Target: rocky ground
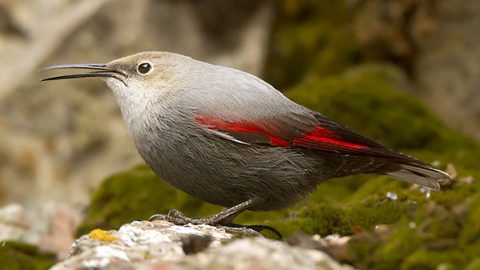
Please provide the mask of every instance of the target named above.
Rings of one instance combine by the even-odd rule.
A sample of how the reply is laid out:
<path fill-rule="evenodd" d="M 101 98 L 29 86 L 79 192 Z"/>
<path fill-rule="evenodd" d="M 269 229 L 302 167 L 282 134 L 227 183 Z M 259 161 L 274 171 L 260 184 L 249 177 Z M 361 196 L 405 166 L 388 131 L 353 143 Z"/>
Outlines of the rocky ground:
<path fill-rule="evenodd" d="M 52 267 L 52 270 L 69 269 L 193 269 L 309 269 L 336 270 L 347 270 L 354 269 L 349 266 L 339 264 L 324 252 L 310 248 L 296 247 L 280 241 L 271 240 L 261 237 L 255 237 L 239 238 L 235 235 L 227 232 L 223 229 L 206 225 L 193 225 L 177 226 L 164 221 L 136 221 L 122 226 L 117 230 L 112 231 L 94 230 L 76 240 L 70 252 L 70 257 Z"/>
<path fill-rule="evenodd" d="M 224 227 L 214 227 L 206 225 L 190 225 L 178 226 L 165 221 L 136 221 L 123 225 L 117 230 L 106 231 L 101 229 L 95 229 L 73 241 L 71 226 L 66 229 L 58 224 L 68 223 L 68 218 L 51 217 L 52 224 L 48 231 L 49 233 L 37 231 L 27 224 L 27 220 L 21 207 L 17 205 L 11 205 L 0 209 L 0 240 L 3 244 L 0 250 L 0 266 L 4 269 L 72 269 L 202 269 L 303 269 L 346 270 L 354 268 L 338 263 L 322 250 L 331 249 L 341 249 L 347 241 L 334 237 L 323 239 L 317 235 L 313 237 L 300 234 L 288 242 L 267 239 L 252 231 L 240 232 Z"/>

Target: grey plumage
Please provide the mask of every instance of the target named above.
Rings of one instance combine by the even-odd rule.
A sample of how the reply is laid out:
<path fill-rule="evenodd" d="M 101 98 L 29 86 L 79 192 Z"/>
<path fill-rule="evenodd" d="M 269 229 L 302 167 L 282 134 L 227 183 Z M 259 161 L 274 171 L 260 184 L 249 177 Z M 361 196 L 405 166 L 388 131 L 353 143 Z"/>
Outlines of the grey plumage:
<path fill-rule="evenodd" d="M 159 176 L 178 188 L 194 196 L 215 204 L 231 207 L 253 198 L 259 198 L 248 208 L 252 210 L 267 210 L 287 207 L 309 193 L 320 183 L 330 178 L 363 173 L 373 173 L 386 174 L 401 180 L 419 184 L 434 189 L 439 189 L 438 179 L 448 178 L 447 174 L 413 158 L 394 152 L 290 100 L 270 85 L 253 75 L 234 69 L 209 64 L 176 54 L 163 52 L 145 52 L 119 59 L 95 68 L 111 74 L 103 79 L 113 91 L 119 104 L 130 134 L 140 154 L 146 162 Z M 151 69 L 145 75 L 138 71 L 141 64 L 150 65 Z M 67 78 L 61 76 L 49 79 Z"/>

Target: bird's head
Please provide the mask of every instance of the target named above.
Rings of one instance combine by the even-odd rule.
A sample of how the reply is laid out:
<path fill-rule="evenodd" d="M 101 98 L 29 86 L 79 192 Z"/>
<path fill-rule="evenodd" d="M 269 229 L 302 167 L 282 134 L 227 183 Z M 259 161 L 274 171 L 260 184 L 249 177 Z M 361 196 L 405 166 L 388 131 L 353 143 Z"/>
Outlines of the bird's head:
<path fill-rule="evenodd" d="M 82 69 L 88 71 L 65 75 L 61 75 L 48 77 L 41 81 L 57 80 L 94 77 L 103 79 L 112 90 L 118 98 L 123 99 L 158 96 L 159 95 L 167 95 L 171 87 L 188 68 L 188 62 L 192 58 L 177 54 L 165 52 L 143 52 L 117 59 L 105 64 L 71 64 L 50 66 L 42 69 L 42 71 L 64 69 Z"/>

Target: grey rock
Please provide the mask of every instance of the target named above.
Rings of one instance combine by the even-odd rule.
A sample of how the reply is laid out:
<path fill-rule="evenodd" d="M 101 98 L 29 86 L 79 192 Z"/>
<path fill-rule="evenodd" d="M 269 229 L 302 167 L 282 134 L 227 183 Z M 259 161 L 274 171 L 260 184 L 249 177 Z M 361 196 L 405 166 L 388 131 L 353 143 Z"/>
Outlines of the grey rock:
<path fill-rule="evenodd" d="M 37 244 L 40 238 L 39 234 L 31 230 L 27 223 L 23 207 L 17 204 L 12 204 L 4 207 L 0 209 L 0 241 L 5 241 L 12 240 L 19 241 L 32 244 Z"/>
<path fill-rule="evenodd" d="M 9 204 L 0 209 L 0 243 L 4 241 L 16 241 L 38 246 L 41 251 L 45 251 L 56 254 L 58 258 L 62 259 L 67 257 L 69 248 L 73 239 L 74 231 L 79 222 L 79 218 L 72 216 L 70 212 L 58 205 L 50 204 L 45 204 L 38 207 L 42 210 L 35 215 L 28 215 L 22 206 L 18 204 Z"/>
<path fill-rule="evenodd" d="M 136 221 L 129 224 L 124 225 L 118 230 L 106 231 L 96 230 L 77 239 L 72 248 L 70 257 L 54 266 L 51 270 L 70 269 L 305 269 L 348 270 L 353 269 L 349 266 L 340 264 L 321 251 L 291 246 L 281 241 L 271 240 L 261 237 L 237 238 L 223 228 L 206 225 L 191 225 L 179 226 L 163 221 Z"/>

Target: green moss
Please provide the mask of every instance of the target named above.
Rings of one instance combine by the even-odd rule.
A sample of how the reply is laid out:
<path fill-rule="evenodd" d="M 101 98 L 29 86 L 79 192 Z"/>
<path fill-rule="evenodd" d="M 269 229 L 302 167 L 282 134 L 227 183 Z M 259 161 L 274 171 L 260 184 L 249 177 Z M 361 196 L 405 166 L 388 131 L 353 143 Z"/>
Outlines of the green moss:
<path fill-rule="evenodd" d="M 480 242 L 478 235 L 478 214 L 475 208 L 470 212 L 465 201 L 466 197 L 462 200 L 441 200 L 442 203 L 447 202 L 452 204 L 447 205 L 437 203 L 432 199 L 418 197 L 418 192 L 408 190 L 398 193 L 398 199 L 413 207 L 398 210 L 399 218 L 390 220 L 392 234 L 379 236 L 374 233 L 356 240 L 349 248 L 350 260 L 365 269 L 390 269 L 394 266 L 401 265 L 401 269 L 440 269 L 437 267 L 447 267 L 441 269 L 448 269 L 452 266 L 459 270 L 480 253 Z M 450 193 L 437 192 L 438 197 L 448 197 Z M 465 187 L 456 188 L 456 192 L 465 194 Z M 479 190 L 478 184 L 472 185 L 467 190 L 474 189 Z M 367 252 L 372 255 L 363 258 L 361 256 Z"/>
<path fill-rule="evenodd" d="M 469 205 L 467 217 L 464 221 L 464 229 L 461 233 L 460 240 L 462 245 L 467 246 L 476 243 L 480 243 L 480 225 L 479 227 L 480 221 L 480 195 L 477 195 L 472 198 L 470 202 L 468 202 Z M 480 253 L 480 247 L 478 250 Z"/>
<path fill-rule="evenodd" d="M 310 234 L 318 234 L 322 235 L 335 234 L 347 234 L 351 232 L 350 225 L 347 223 L 345 209 L 326 204 L 312 204 L 303 209 L 296 218 L 291 221 L 291 225 L 304 232 Z"/>
<path fill-rule="evenodd" d="M 480 269 L 480 258 L 477 258 L 475 259 L 469 263 L 465 269 L 468 270 L 476 270 Z"/>
<path fill-rule="evenodd" d="M 411 234 L 412 229 L 405 227 L 397 230 L 395 234 L 390 237 L 387 242 L 382 245 L 378 246 L 374 253 L 373 261 L 371 269 L 391 269 L 392 266 L 396 266 L 400 265 L 405 258 L 412 253 L 421 246 L 421 242 L 419 239 L 411 237 L 405 237 L 405 235 Z"/>
<path fill-rule="evenodd" d="M 373 194 L 382 194 L 384 199 L 387 192 L 392 192 L 399 196 L 400 196 L 403 189 L 409 185 L 405 183 L 398 181 L 392 181 L 392 178 L 385 176 L 379 176 L 365 175 L 361 181 L 358 187 L 355 187 L 355 192 L 350 194 L 346 200 L 352 203 L 363 200 L 369 196 Z"/>
<path fill-rule="evenodd" d="M 458 263 L 461 259 L 462 255 L 460 253 L 456 252 L 429 251 L 424 249 L 419 249 L 407 257 L 402 263 L 400 269 L 405 270 L 436 270 L 434 269 L 451 270 L 458 269 Z"/>
<path fill-rule="evenodd" d="M 300 208 L 299 213 L 290 221 L 284 222 L 284 226 L 294 227 L 299 230 L 309 234 L 319 234 L 324 236 L 332 234 L 337 234 L 344 235 L 367 231 L 373 231 L 376 225 L 383 224 L 390 224 L 400 219 L 401 216 L 415 207 L 408 201 L 392 200 L 388 199 L 384 194 L 373 194 L 359 201 L 349 204 L 338 205 L 326 203 L 318 203 L 312 200 L 306 205 Z"/>
<path fill-rule="evenodd" d="M 356 203 L 347 208 L 346 213 L 348 222 L 353 228 L 353 226 L 368 230 L 373 230 L 377 224 L 390 224 L 400 219 L 402 215 L 406 213 L 410 209 L 414 207 L 407 202 L 404 202 L 387 198 L 384 194 L 375 194 L 368 197 L 361 203 Z"/>
<path fill-rule="evenodd" d="M 40 252 L 37 247 L 28 244 L 17 242 L 4 242 L 0 247 L 0 269 L 23 270 L 38 270 L 49 269 L 55 262 L 55 255 L 46 253 Z"/>
<path fill-rule="evenodd" d="M 357 266 L 357 268 L 362 269 L 371 269 L 372 267 L 371 262 L 375 259 L 373 258 L 375 251 L 379 244 L 380 240 L 374 237 L 370 237 L 367 235 L 363 235 L 363 237 L 354 239 L 349 241 L 347 251 L 347 257 L 349 258 L 346 262 L 353 265 Z"/>

